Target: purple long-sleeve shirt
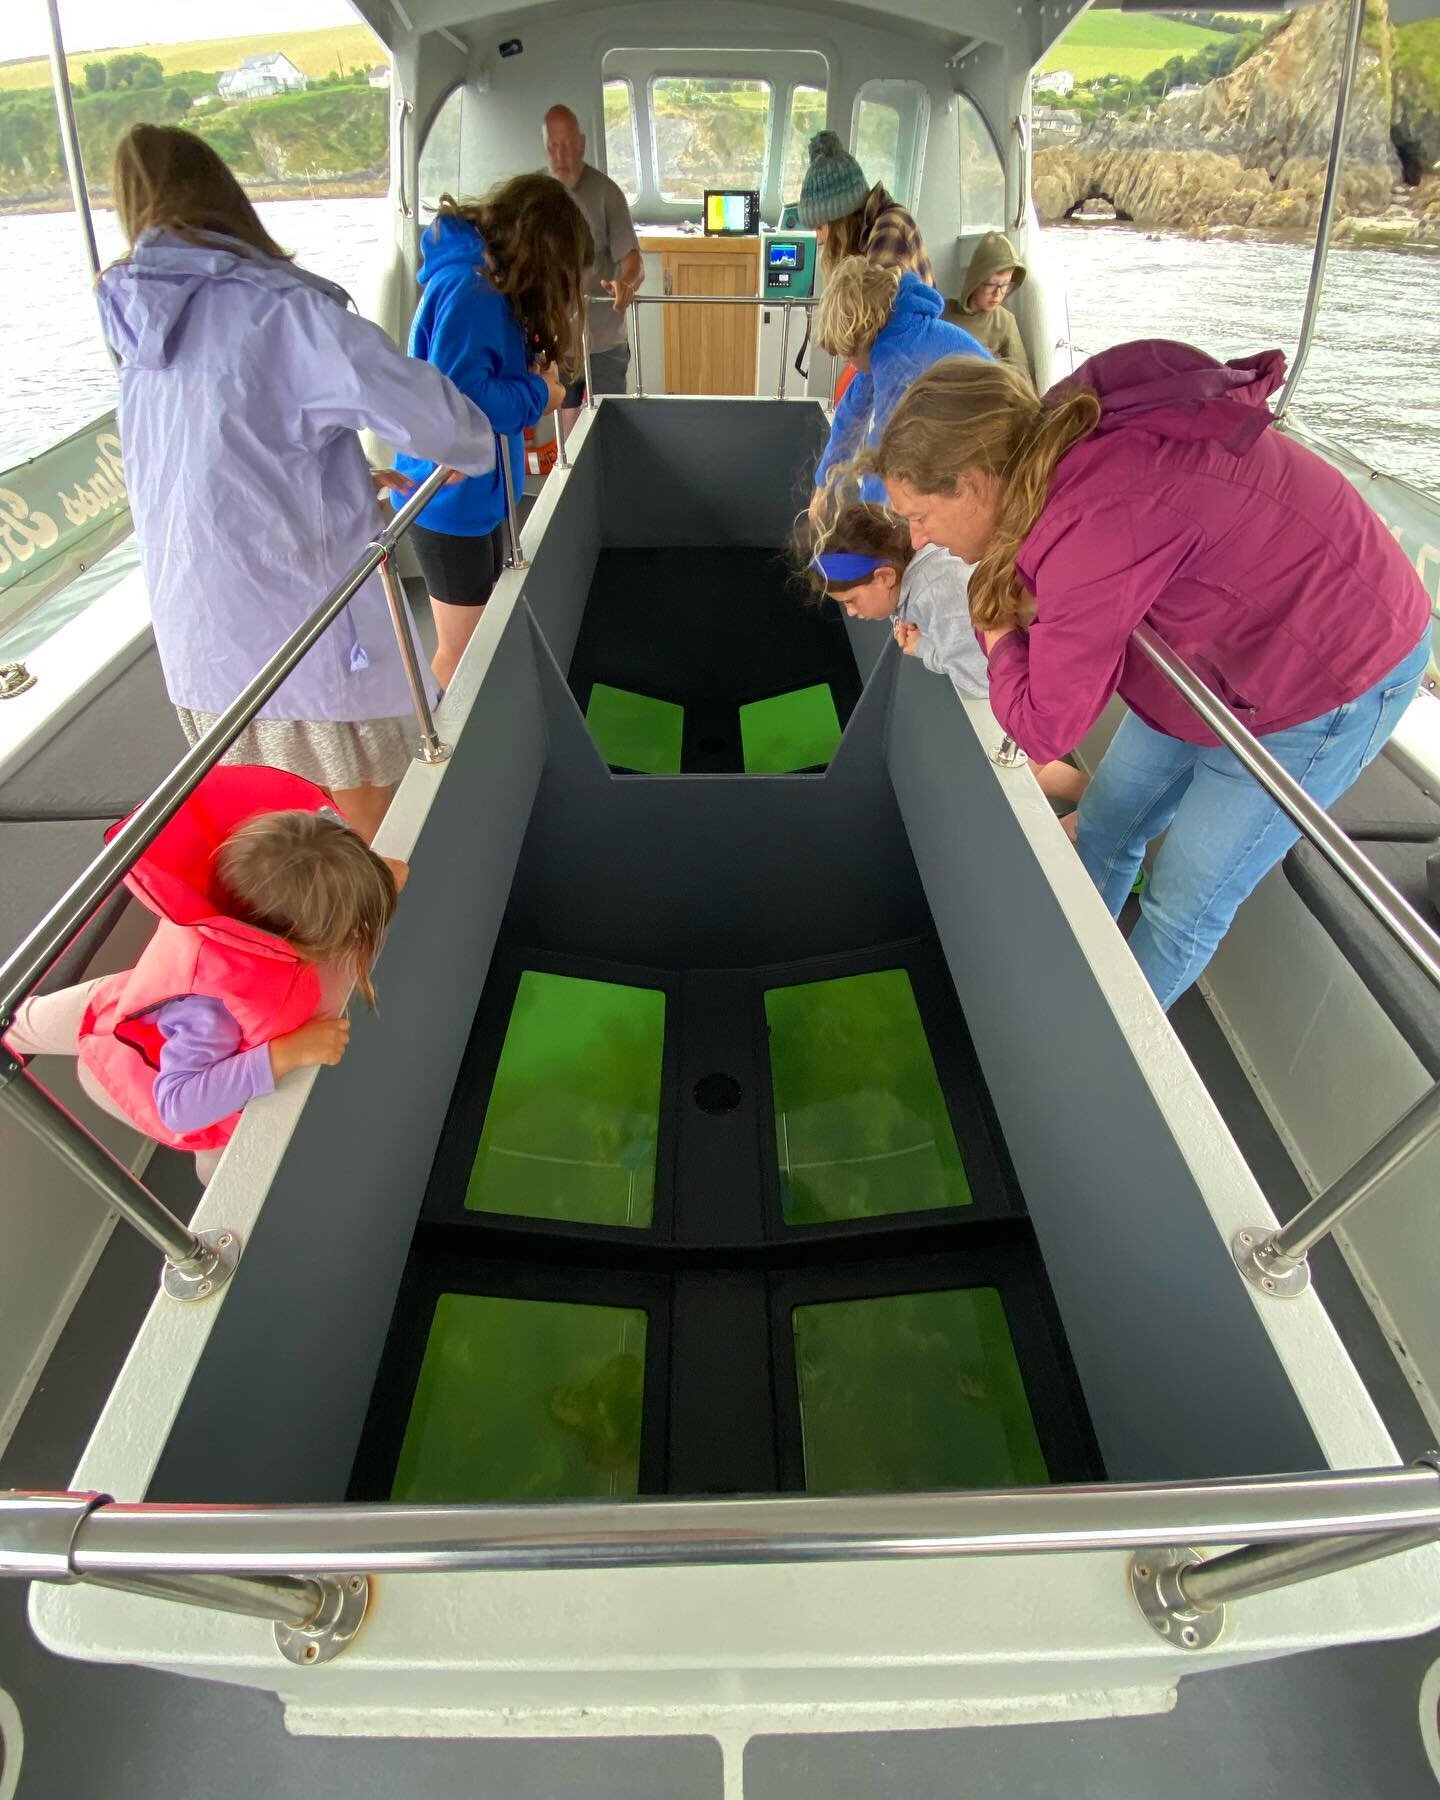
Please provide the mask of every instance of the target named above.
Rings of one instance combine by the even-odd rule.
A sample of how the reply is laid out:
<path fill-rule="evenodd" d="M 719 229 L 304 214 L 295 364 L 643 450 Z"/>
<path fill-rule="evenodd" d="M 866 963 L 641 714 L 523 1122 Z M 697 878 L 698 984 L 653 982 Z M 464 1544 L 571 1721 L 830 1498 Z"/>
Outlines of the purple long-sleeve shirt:
<path fill-rule="evenodd" d="M 273 1092 L 274 1084 L 268 1042 L 242 1052 L 240 1027 L 222 1001 L 206 995 L 189 995 L 168 1002 L 156 1010 L 153 1018 L 164 1039 L 153 1095 L 159 1117 L 167 1129 L 180 1134 L 201 1131 L 240 1110 L 253 1098 Z"/>

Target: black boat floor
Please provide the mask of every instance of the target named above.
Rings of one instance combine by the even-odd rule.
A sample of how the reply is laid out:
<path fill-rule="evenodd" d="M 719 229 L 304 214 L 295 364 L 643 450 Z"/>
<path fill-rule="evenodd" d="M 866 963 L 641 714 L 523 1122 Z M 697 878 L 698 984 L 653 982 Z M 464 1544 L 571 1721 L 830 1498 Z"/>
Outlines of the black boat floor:
<path fill-rule="evenodd" d="M 1271 1800 L 1290 1795 L 1372 1800 L 1433 1800 L 1437 1790 L 1419 1728 L 1419 1686 L 1440 1652 L 1437 1633 L 1422 1638 L 1328 1650 L 1185 1680 L 1172 1713 L 1142 1718 L 925 1732 L 759 1737 L 746 1746 L 743 1800 L 1157 1800 Z M 95 1794 L 116 1800 L 248 1800 L 259 1795 L 330 1800 L 386 1800 L 405 1789 L 440 1800 L 720 1800 L 725 1794 L 720 1746 L 706 1737 L 501 1742 L 297 1739 L 286 1734 L 278 1702 L 251 1691 L 144 1671 L 64 1661 L 41 1649 L 29 1630 L 21 1584 L 0 1587 L 0 1683 L 14 1698 L 26 1731 L 17 1800 Z M 65 1486 L 154 1289 L 154 1257 L 130 1234 L 111 1241 L 0 1464 L 0 1486 Z M 1172 1014 L 1177 1031 L 1281 1217 L 1305 1199 L 1304 1189 L 1201 997 L 1192 994 Z M 1317 1287 L 1404 1455 L 1428 1446 L 1424 1419 L 1342 1260 L 1333 1249 L 1315 1260 Z M 196 1196 L 187 1161 L 160 1152 L 149 1178 L 168 1204 L 187 1214 Z"/>

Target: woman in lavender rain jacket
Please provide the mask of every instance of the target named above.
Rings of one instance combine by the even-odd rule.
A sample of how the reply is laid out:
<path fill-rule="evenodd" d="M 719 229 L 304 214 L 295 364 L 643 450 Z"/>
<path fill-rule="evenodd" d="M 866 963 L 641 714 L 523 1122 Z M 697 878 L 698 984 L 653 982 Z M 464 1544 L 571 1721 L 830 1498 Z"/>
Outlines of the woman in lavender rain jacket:
<path fill-rule="evenodd" d="M 485 415 L 436 370 L 401 353 L 381 329 L 350 311 L 344 290 L 296 267 L 268 235 L 230 170 L 204 142 L 175 128 L 140 125 L 122 138 L 116 158 L 113 193 L 132 253 L 103 273 L 98 294 L 106 337 L 120 359 L 119 422 L 129 495 L 148 586 L 156 641 L 169 692 L 194 742 L 356 562 L 380 526 L 375 487 L 356 433 L 368 427 L 393 444 L 472 476 L 494 467 L 494 434 Z M 413 717 L 379 577 L 374 575 L 231 748 L 227 762 L 272 764 L 327 788 L 355 828 L 370 838 L 412 753 Z"/>
<path fill-rule="evenodd" d="M 1142 621 L 1175 650 L 1320 805 L 1332 804 L 1384 745 L 1418 689 L 1430 655 L 1430 602 L 1417 574 L 1376 513 L 1336 469 L 1274 426 L 1266 401 L 1283 380 L 1284 358 L 1275 350 L 1223 365 L 1186 344 L 1157 340 L 1122 344 L 1091 359 L 1043 399 L 1012 365 L 956 357 L 923 375 L 900 402 L 869 461 L 918 544 L 935 541 L 978 566 L 970 582 L 971 614 L 989 650 L 989 698 L 998 720 L 1035 761 L 1071 752 L 1117 692 L 1129 709 L 1079 807 L 1076 849 L 1114 916 L 1120 912 L 1149 841 L 1166 831 L 1129 945 L 1164 1008 L 1200 975 L 1242 901 L 1299 835 L 1293 826 L 1130 639 Z"/>

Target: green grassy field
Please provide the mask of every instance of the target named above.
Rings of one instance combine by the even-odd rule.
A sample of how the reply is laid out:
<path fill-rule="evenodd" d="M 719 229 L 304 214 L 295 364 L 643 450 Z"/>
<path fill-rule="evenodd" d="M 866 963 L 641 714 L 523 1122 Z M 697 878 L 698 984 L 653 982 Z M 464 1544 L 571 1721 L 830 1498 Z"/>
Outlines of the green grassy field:
<path fill-rule="evenodd" d="M 1040 64 L 1044 70 L 1067 70 L 1082 82 L 1108 73 L 1140 79 L 1175 55 L 1189 55 L 1223 39 L 1223 33 L 1154 15 L 1128 14 L 1106 9 L 1082 14 Z"/>
<path fill-rule="evenodd" d="M 104 59 L 122 49 L 132 49 L 159 59 L 167 76 L 184 71 L 221 72 L 239 65 L 246 56 L 274 50 L 284 53 L 307 77 L 336 74 L 339 58 L 347 71 L 386 61 L 383 45 L 367 26 L 358 24 L 306 31 L 280 32 L 262 36 L 221 38 L 174 44 L 115 45 L 107 49 L 70 54 L 67 58 L 72 84 L 83 85 L 85 63 Z M 50 87 L 49 64 L 44 58 L 0 65 L 0 92 Z"/>

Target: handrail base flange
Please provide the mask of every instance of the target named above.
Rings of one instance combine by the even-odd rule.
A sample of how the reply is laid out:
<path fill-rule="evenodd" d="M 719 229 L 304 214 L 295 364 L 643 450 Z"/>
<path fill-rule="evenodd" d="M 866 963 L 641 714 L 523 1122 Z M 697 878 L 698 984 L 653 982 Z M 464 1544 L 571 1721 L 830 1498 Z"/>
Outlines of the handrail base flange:
<path fill-rule="evenodd" d="M 211 1253 L 204 1263 L 188 1268 L 167 1261 L 161 1277 L 161 1288 L 169 1298 L 183 1302 L 202 1302 L 209 1299 L 228 1282 L 240 1259 L 242 1240 L 237 1232 L 224 1227 L 195 1234 Z"/>
<path fill-rule="evenodd" d="M 1289 1257 L 1272 1249 L 1274 1233 L 1265 1227 L 1241 1229 L 1231 1240 L 1231 1251 L 1234 1262 L 1249 1283 L 1271 1298 L 1296 1298 L 1307 1291 L 1311 1284 L 1310 1271 L 1306 1260 Z"/>
<path fill-rule="evenodd" d="M 324 1595 L 320 1609 L 308 1625 L 300 1627 L 277 1623 L 274 1627 L 275 1644 L 287 1661 L 302 1667 L 313 1667 L 333 1660 L 346 1650 L 359 1632 L 367 1613 L 371 1591 L 369 1578 L 363 1574 L 318 1579 Z"/>
<path fill-rule="evenodd" d="M 1212 1648 L 1225 1629 L 1226 1611 L 1224 1605 L 1200 1609 L 1185 1597 L 1179 1581 L 1183 1571 L 1200 1565 L 1205 1560 L 1195 1548 L 1177 1547 L 1140 1551 L 1130 1561 L 1128 1576 L 1132 1595 L 1143 1618 L 1153 1631 L 1176 1649 L 1194 1652 Z"/>

